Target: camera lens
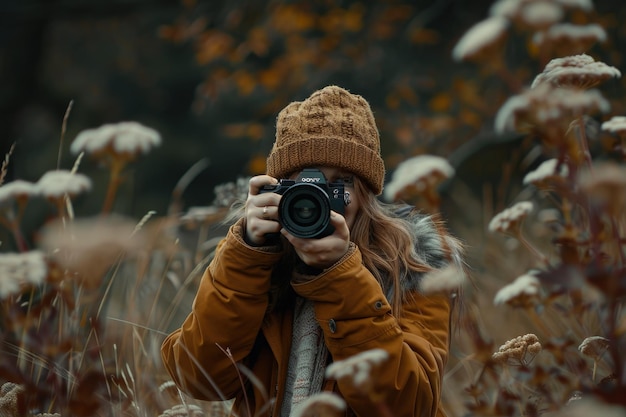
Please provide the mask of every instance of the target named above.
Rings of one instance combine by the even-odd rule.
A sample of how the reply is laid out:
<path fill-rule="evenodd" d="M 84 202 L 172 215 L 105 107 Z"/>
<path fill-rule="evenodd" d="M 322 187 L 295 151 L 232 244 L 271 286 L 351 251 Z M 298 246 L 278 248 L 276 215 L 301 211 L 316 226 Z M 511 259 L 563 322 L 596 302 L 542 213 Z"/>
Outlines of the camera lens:
<path fill-rule="evenodd" d="M 331 208 L 329 198 L 326 192 L 320 187 L 313 184 L 299 183 L 292 186 L 283 193 L 279 206 L 279 218 L 283 227 L 292 234 L 297 237 L 306 238 L 317 238 L 329 233 L 330 215 Z"/>
<path fill-rule="evenodd" d="M 291 206 L 289 214 L 292 219 L 297 223 L 301 225 L 308 225 L 314 223 L 319 216 L 320 208 L 318 202 L 308 198 L 304 197 L 299 200 L 294 201 Z"/>

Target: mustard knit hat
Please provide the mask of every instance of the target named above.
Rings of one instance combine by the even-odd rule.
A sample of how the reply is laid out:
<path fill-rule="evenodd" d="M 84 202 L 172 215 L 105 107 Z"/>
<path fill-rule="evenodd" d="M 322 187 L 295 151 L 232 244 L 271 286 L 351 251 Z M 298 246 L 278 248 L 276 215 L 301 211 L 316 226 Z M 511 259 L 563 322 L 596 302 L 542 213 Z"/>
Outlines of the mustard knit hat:
<path fill-rule="evenodd" d="M 317 166 L 332 166 L 347 170 L 362 178 L 377 196 L 382 192 L 385 172 L 384 162 L 381 157 L 379 135 L 371 109 L 367 101 L 361 96 L 352 94 L 338 86 L 329 86 L 315 92 L 303 102 L 292 102 L 281 111 L 277 117 L 275 142 L 266 162 L 267 174 L 276 178 L 283 178 L 306 167 Z"/>

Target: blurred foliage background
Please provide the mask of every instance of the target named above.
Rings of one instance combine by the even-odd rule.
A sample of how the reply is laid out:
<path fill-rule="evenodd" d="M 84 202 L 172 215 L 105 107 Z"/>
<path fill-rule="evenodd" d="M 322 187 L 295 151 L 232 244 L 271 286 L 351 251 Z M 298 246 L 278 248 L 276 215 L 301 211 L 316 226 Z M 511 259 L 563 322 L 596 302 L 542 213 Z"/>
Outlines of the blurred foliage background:
<path fill-rule="evenodd" d="M 213 201 L 213 186 L 242 176 L 264 172 L 265 157 L 273 142 L 275 115 L 288 102 L 302 99 L 324 85 L 337 84 L 365 97 L 372 105 L 381 133 L 383 152 L 389 173 L 400 161 L 425 152 L 450 158 L 457 169 L 457 175 L 480 200 L 484 182 L 501 188 L 503 166 L 525 156 L 513 153 L 511 144 L 494 145 L 493 119 L 501 103 L 531 82 L 547 63 L 533 48 L 526 33 L 512 33 L 505 50 L 505 66 L 455 62 L 450 53 L 460 38 L 471 26 L 488 16 L 492 0 L 464 0 L 278 1 L 252 0 L 4 0 L 0 6 L 0 116 L 2 120 L 2 155 L 15 143 L 9 177 L 35 181 L 45 172 L 58 166 L 70 170 L 76 157 L 67 151 L 71 142 L 81 130 L 119 121 L 136 120 L 161 132 L 164 143 L 146 158 L 134 164 L 120 193 L 116 211 L 139 217 L 151 210 L 165 215 L 176 183 L 192 165 L 206 157 L 210 164 L 187 186 L 182 197 L 186 206 L 207 205 Z M 567 18 L 575 23 L 599 23 L 608 33 L 608 41 L 583 51 L 625 72 L 626 6 L 612 0 L 596 0 L 593 13 L 577 12 Z M 100 207 L 107 174 L 85 159 L 79 168 L 96 181 L 96 190 L 78 202 L 76 211 L 96 212 Z M 603 85 L 603 93 L 613 102 L 612 114 L 623 114 L 626 76 Z M 62 119 L 72 101 L 64 139 L 61 134 Z"/>

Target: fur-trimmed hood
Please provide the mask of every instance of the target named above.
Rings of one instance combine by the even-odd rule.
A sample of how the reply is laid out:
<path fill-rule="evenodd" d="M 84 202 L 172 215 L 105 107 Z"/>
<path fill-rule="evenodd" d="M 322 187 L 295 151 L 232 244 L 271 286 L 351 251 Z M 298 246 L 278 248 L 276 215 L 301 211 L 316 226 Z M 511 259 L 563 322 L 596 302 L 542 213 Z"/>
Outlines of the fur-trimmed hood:
<path fill-rule="evenodd" d="M 415 246 L 415 255 L 425 264 L 434 269 L 442 269 L 452 265 L 457 268 L 460 274 L 465 274 L 463 255 L 463 245 L 459 240 L 447 233 L 441 221 L 434 216 L 421 213 L 411 206 L 405 206 L 396 211 L 396 215 L 406 221 L 414 238 Z M 420 291 L 422 279 L 425 273 L 410 272 L 402 275 L 401 284 L 402 293 L 413 291 Z M 390 296 L 394 290 L 393 285 L 387 292 L 387 298 L 391 300 Z"/>

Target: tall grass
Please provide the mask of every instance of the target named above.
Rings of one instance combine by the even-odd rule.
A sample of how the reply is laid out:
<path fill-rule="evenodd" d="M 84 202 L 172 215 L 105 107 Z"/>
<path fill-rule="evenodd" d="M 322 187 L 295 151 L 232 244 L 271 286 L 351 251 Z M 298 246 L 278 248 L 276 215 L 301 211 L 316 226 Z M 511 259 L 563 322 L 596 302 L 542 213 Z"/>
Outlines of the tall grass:
<path fill-rule="evenodd" d="M 189 309 L 197 282 L 216 242 L 206 231 L 226 213 L 224 205 L 216 204 L 208 210 L 193 209 L 183 215 L 178 213 L 160 218 L 150 211 L 139 221 L 111 212 L 124 166 L 161 142 L 156 131 L 135 123 L 121 123 L 81 132 L 72 144 L 72 151 L 79 155 L 72 171 L 51 170 L 35 183 L 18 180 L 0 185 L 0 218 L 14 240 L 18 251 L 0 254 L 0 386 L 0 414 L 4 416 L 53 415 L 72 416 L 157 416 L 163 414 L 203 415 L 203 407 L 218 416 L 215 405 L 199 404 L 181 395 L 171 382 L 161 362 L 159 348 L 164 335 L 180 322 Z M 85 153 L 109 167 L 111 176 L 101 212 L 91 217 L 75 218 L 71 199 L 92 189 L 91 180 L 78 172 L 81 160 Z M 25 237 L 19 224 L 27 204 L 41 204 L 42 200 L 48 204 L 51 216 L 33 236 Z M 220 203 L 227 205 L 239 189 L 221 186 Z M 2 179 L 6 176 L 12 155 L 10 151 L 2 166 Z M 189 241 L 194 236 L 199 243 Z"/>

